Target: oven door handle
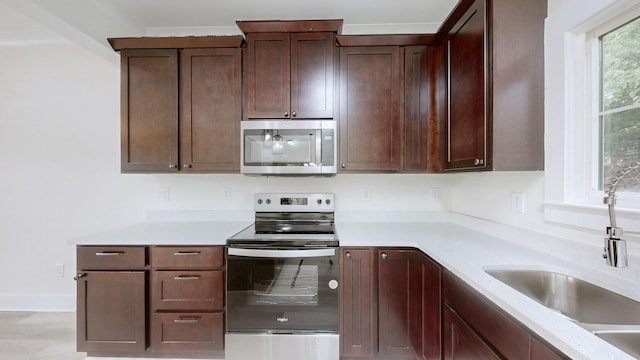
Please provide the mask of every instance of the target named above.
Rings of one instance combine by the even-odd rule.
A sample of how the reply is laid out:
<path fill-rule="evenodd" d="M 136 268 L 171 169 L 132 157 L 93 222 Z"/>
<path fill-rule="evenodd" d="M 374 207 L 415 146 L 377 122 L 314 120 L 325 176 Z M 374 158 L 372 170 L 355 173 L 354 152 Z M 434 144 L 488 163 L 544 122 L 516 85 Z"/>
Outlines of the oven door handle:
<path fill-rule="evenodd" d="M 264 258 L 307 258 L 318 257 L 335 256 L 336 252 L 336 248 L 318 249 L 290 250 L 272 249 L 256 249 L 234 248 L 228 248 L 228 255 L 233 256 L 253 257 Z"/>

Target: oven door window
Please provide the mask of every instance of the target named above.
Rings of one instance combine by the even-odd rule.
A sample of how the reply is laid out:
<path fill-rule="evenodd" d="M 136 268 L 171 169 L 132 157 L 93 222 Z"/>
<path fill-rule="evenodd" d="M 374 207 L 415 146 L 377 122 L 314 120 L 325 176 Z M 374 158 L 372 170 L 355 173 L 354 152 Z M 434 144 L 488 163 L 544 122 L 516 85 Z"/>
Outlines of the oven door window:
<path fill-rule="evenodd" d="M 229 256 L 227 264 L 227 328 L 231 331 L 339 331 L 338 290 L 329 283 L 337 284 L 339 269 L 336 255 L 310 258 L 260 258 Z"/>

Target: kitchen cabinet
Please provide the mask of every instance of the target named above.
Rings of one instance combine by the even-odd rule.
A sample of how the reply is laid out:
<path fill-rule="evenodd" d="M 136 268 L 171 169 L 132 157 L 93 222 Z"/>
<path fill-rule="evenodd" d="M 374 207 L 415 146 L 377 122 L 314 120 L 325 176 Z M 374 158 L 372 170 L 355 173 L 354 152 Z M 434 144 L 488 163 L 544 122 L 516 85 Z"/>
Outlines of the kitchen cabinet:
<path fill-rule="evenodd" d="M 441 29 L 442 47 L 446 57 L 445 71 L 447 83 L 444 111 L 442 159 L 444 171 L 461 170 L 543 170 L 544 100 L 544 22 L 548 2 L 536 0 L 517 1 L 499 0 L 476 0 L 461 2 Z"/>
<path fill-rule="evenodd" d="M 145 39 L 127 38 L 109 40 L 113 47 L 121 53 L 121 168 L 123 173 L 150 172 L 239 172 L 239 123 L 241 119 L 241 54 L 240 45 L 243 37 L 157 38 L 147 40 L 153 44 L 147 45 Z M 147 48 L 152 45 L 159 48 Z"/>
<path fill-rule="evenodd" d="M 153 246 L 151 250 L 152 279 L 151 286 L 151 350 L 155 353 L 184 355 L 190 353 L 214 355 L 222 355 L 224 350 L 224 248 L 220 246 L 200 246 L 196 247 L 182 246 L 177 247 Z"/>
<path fill-rule="evenodd" d="M 421 299 L 422 291 L 421 276 L 415 276 L 421 274 L 421 265 L 418 252 L 411 250 L 379 249 L 377 253 L 378 257 L 378 316 L 379 320 L 378 329 L 378 352 L 380 357 L 399 359 L 414 359 L 419 352 L 419 344 L 421 340 L 422 314 L 422 304 Z"/>
<path fill-rule="evenodd" d="M 340 55 L 339 89 L 340 105 L 340 172 L 440 172 L 440 148 L 438 101 L 443 81 L 438 81 L 443 63 L 438 54 L 435 35 L 340 35 L 338 39 Z"/>
<path fill-rule="evenodd" d="M 177 170 L 178 156 L 178 51 L 174 49 L 147 49 L 143 50 L 122 50 L 121 55 L 121 162 L 122 172 L 164 172 Z"/>
<path fill-rule="evenodd" d="M 465 359 L 469 358 L 488 359 L 569 359 L 551 347 L 546 345 L 535 335 L 526 328 L 514 320 L 463 282 L 448 271 L 444 271 L 442 283 L 443 291 L 443 359 Z"/>
<path fill-rule="evenodd" d="M 146 311 L 147 293 L 146 289 L 147 265 L 146 249 L 142 247 L 77 246 L 77 350 L 89 353 L 131 353 L 144 352 L 147 346 L 146 335 Z"/>
<path fill-rule="evenodd" d="M 341 359 L 358 358 L 373 358 L 377 339 L 375 331 L 377 324 L 377 317 L 375 313 L 377 305 L 376 296 L 377 292 L 375 271 L 376 253 L 372 248 L 342 248 L 341 253 L 341 305 L 340 309 L 341 315 L 340 327 Z"/>
<path fill-rule="evenodd" d="M 340 50 L 339 89 L 340 107 L 339 114 L 339 160 L 341 172 L 359 171 L 396 172 L 401 168 L 400 148 L 401 144 L 400 138 L 402 126 L 400 109 L 401 75 L 399 46 L 341 46 Z"/>
<path fill-rule="evenodd" d="M 423 359 L 440 359 L 440 267 L 418 251 L 410 249 L 378 248 L 342 248 L 341 351 L 341 359 L 364 358 Z"/>
<path fill-rule="evenodd" d="M 277 29 L 272 22 L 237 22 L 239 27 L 246 35 L 247 40 L 246 61 L 246 84 L 245 115 L 247 119 L 330 119 L 334 117 L 335 40 L 336 32 L 342 24 L 341 20 L 319 21 L 276 22 Z"/>
<path fill-rule="evenodd" d="M 240 164 L 241 79 L 241 50 L 237 48 L 212 48 L 208 49 L 182 49 L 180 56 L 181 71 L 179 132 L 180 146 L 179 158 L 182 172 L 239 172 Z"/>
<path fill-rule="evenodd" d="M 429 67 L 430 63 L 429 50 L 426 45 L 420 46 L 408 46 L 403 49 L 404 55 L 404 113 L 403 170 L 410 172 L 423 172 L 429 169 L 429 152 L 431 143 L 430 139 L 429 108 L 432 90 L 429 83 Z"/>

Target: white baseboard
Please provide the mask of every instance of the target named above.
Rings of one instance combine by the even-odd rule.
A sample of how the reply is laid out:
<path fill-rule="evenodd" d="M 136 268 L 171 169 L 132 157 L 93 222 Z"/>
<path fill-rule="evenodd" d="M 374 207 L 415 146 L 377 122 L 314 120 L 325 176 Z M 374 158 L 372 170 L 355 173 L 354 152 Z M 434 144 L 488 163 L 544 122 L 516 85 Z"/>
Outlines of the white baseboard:
<path fill-rule="evenodd" d="M 0 294 L 0 311 L 24 311 L 47 312 L 75 312 L 76 308 L 76 295 L 48 295 L 14 294 Z"/>

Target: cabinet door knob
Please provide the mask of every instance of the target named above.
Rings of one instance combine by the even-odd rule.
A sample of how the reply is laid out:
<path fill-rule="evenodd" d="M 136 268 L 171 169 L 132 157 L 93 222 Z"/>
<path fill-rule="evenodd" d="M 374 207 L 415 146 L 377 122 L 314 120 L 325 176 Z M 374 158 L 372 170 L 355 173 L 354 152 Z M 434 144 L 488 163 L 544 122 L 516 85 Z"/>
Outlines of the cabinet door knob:
<path fill-rule="evenodd" d="M 185 163 L 184 165 L 183 163 L 183 168 L 188 169 L 186 168 L 191 168 L 192 165 L 190 164 Z"/>
<path fill-rule="evenodd" d="M 285 111 L 284 113 L 284 117 L 288 117 L 289 115 L 288 111 Z"/>
<path fill-rule="evenodd" d="M 385 260 L 388 258 L 388 257 L 387 253 L 382 253 L 381 256 L 382 259 Z"/>
<path fill-rule="evenodd" d="M 177 167 L 177 165 L 173 164 L 169 164 L 169 168 L 172 169 L 178 168 Z"/>
<path fill-rule="evenodd" d="M 347 167 L 346 163 L 342 163 L 341 166 L 341 168 L 345 169 Z"/>
<path fill-rule="evenodd" d="M 476 166 L 481 165 L 483 165 L 484 161 L 481 159 L 475 159 L 474 161 L 474 165 Z"/>
<path fill-rule="evenodd" d="M 296 117 L 296 113 L 294 110 L 292 113 L 292 117 Z"/>
<path fill-rule="evenodd" d="M 352 256 L 350 252 L 346 252 L 345 256 L 346 256 L 349 260 Z"/>

